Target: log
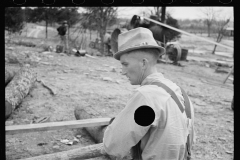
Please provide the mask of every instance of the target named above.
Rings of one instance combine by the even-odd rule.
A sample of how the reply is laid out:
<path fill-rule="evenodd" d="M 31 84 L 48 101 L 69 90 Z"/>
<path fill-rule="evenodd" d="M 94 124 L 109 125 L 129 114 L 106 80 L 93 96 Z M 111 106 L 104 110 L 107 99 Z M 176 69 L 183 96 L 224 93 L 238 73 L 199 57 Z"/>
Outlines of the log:
<path fill-rule="evenodd" d="M 228 74 L 229 72 L 229 70 L 225 67 L 219 67 L 214 71 L 217 73 L 224 73 Z"/>
<path fill-rule="evenodd" d="M 16 73 L 16 72 L 11 70 L 7 68 L 5 68 L 5 86 L 12 80 Z"/>
<path fill-rule="evenodd" d="M 100 113 L 99 113 L 94 110 L 90 108 L 76 107 L 74 111 L 75 117 L 77 120 L 88 119 L 100 117 Z M 104 132 L 107 126 L 107 125 L 103 126 L 88 127 L 84 127 L 84 129 L 89 135 L 93 140 L 96 143 L 101 143 L 103 142 L 103 138 Z"/>
<path fill-rule="evenodd" d="M 101 153 L 102 147 L 103 149 L 103 144 L 102 143 L 98 144 L 91 145 L 84 147 L 70 150 L 56 153 L 43 155 L 40 156 L 23 159 L 20 160 L 80 160 L 94 158 L 106 155 L 106 153 Z"/>
<path fill-rule="evenodd" d="M 103 116 L 107 116 L 104 113 L 98 112 L 92 108 L 88 107 L 84 108 L 85 107 L 76 107 L 74 111 L 75 117 L 78 120 L 82 119 L 99 118 Z M 103 126 L 87 127 L 82 128 L 89 134 L 89 135 L 93 140 L 96 143 L 102 143 L 103 141 L 104 132 L 106 129 L 107 125 Z M 132 159 L 132 157 L 130 153 L 124 157 L 123 160 L 128 160 Z M 108 155 L 105 157 L 108 158 L 112 160 L 115 160 L 116 158 L 114 156 Z M 109 124 L 113 121 L 113 118 L 110 119 Z"/>
<path fill-rule="evenodd" d="M 36 80 L 36 74 L 30 67 L 24 66 L 19 70 L 13 78 L 11 82 L 9 83 L 5 89 L 5 120 L 7 119 L 16 108 L 19 105 L 29 92 L 32 86 Z"/>

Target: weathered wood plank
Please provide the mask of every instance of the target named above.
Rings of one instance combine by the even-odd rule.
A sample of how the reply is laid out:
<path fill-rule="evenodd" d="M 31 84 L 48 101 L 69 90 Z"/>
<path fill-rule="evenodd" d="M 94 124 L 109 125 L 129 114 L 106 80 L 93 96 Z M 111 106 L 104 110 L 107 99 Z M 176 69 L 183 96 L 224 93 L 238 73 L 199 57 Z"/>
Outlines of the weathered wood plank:
<path fill-rule="evenodd" d="M 55 122 L 46 123 L 34 124 L 24 125 L 6 126 L 5 129 L 5 134 L 12 134 L 25 133 L 43 131 L 57 130 L 62 129 L 69 129 L 87 127 L 102 126 L 107 125 L 109 124 L 110 118 L 96 118 L 94 119 L 75 120 L 73 121 Z"/>

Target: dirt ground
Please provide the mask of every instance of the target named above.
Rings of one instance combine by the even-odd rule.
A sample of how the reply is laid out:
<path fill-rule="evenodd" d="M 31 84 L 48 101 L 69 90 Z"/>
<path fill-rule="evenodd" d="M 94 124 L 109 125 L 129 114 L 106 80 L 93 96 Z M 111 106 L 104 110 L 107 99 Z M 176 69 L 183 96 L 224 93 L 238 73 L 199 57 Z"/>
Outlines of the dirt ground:
<path fill-rule="evenodd" d="M 6 48 L 6 53 L 14 52 L 18 55 L 30 54 L 41 58 L 40 60 L 31 62 L 31 65 L 37 73 L 37 79 L 45 83 L 48 88 L 44 87 L 41 83 L 37 82 L 19 107 L 6 122 L 6 125 L 11 125 L 30 124 L 42 118 L 48 119 L 44 122 L 54 122 L 75 120 L 74 112 L 74 108 L 78 106 L 89 107 L 106 114 L 102 117 L 113 117 L 123 109 L 129 97 L 137 86 L 131 86 L 126 77 L 121 74 L 121 66 L 119 62 L 111 57 L 98 57 L 94 58 L 86 57 L 79 57 L 63 55 L 53 52 L 42 52 L 41 47 L 27 47 L 10 44 Z M 209 160 L 216 159 L 229 160 L 233 159 L 234 146 L 233 143 L 234 127 L 233 112 L 231 109 L 231 103 L 233 95 L 233 85 L 231 80 L 228 80 L 223 86 L 222 83 L 227 74 L 215 72 L 216 67 L 203 62 L 189 60 L 180 62 L 183 67 L 160 63 L 157 66 L 159 71 L 166 77 L 185 89 L 194 104 L 195 110 L 196 143 L 193 149 L 193 160 Z M 31 157 L 68 150 L 89 145 L 94 143 L 88 135 L 83 131 L 79 129 L 66 130 L 37 132 L 11 135 L 6 135 L 6 159 L 11 160 Z M 233 58 L 228 58 L 215 55 L 190 53 L 189 52 L 188 57 L 199 57 L 207 59 L 224 59 L 231 62 Z M 60 142 L 65 139 L 72 140 L 76 137 L 79 141 L 70 146 Z M 33 35 L 32 42 L 37 42 L 41 32 L 35 33 L 32 30 L 31 35 Z M 5 63 L 6 66 L 16 70 L 19 69 L 19 65 L 15 64 Z M 107 159 L 104 157 L 98 157 L 93 160 Z M 87 52 L 96 52 L 94 50 L 87 48 Z M 24 58 L 18 58 L 24 61 Z"/>

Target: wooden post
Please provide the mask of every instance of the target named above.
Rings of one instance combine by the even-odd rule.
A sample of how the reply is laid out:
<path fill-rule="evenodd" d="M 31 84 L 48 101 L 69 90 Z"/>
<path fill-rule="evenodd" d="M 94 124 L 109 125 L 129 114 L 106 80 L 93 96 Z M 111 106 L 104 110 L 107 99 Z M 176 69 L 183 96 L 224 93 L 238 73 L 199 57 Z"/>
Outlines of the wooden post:
<path fill-rule="evenodd" d="M 225 84 L 227 80 L 233 71 L 234 67 L 234 65 L 231 70 L 226 77 L 223 82 L 223 84 Z"/>
<path fill-rule="evenodd" d="M 164 23 L 165 23 L 165 19 L 166 11 L 166 7 L 162 7 L 161 10 L 161 22 Z"/>
<path fill-rule="evenodd" d="M 34 83 L 36 80 L 36 75 L 30 67 L 24 67 L 20 69 L 13 78 L 11 82 L 9 83 L 5 89 L 5 119 L 6 119 L 10 116 L 12 112 L 22 101 L 26 96 Z"/>

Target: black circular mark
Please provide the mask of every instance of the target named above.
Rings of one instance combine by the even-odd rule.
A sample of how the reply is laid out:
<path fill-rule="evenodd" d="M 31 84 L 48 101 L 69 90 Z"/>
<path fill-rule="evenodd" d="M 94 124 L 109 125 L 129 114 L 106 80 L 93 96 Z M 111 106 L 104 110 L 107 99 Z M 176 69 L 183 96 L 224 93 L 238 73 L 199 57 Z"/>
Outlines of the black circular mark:
<path fill-rule="evenodd" d="M 130 1 L 134 4 L 141 4 L 145 1 L 143 0 L 132 0 Z"/>
<path fill-rule="evenodd" d="M 174 2 L 174 0 L 160 0 L 161 3 L 166 4 L 170 4 Z"/>
<path fill-rule="evenodd" d="M 151 107 L 144 105 L 142 106 L 141 106 L 138 108 L 136 110 L 134 114 L 134 119 L 137 124 L 141 126 L 148 126 L 152 124 L 155 118 L 155 113 L 154 111 Z"/>
<path fill-rule="evenodd" d="M 17 5 L 22 5 L 26 3 L 26 0 L 13 0 L 13 2 Z"/>
<path fill-rule="evenodd" d="M 72 4 L 73 3 L 77 5 L 83 4 L 85 1 L 86 0 L 72 0 Z"/>
<path fill-rule="evenodd" d="M 113 3 L 115 1 L 113 0 L 101 0 L 103 4 L 104 4 L 108 5 Z"/>
<path fill-rule="evenodd" d="M 228 4 L 232 2 L 232 0 L 219 0 L 219 2 L 224 4 Z"/>
<path fill-rule="evenodd" d="M 47 5 L 53 5 L 55 2 L 55 0 L 42 0 L 42 4 L 43 3 Z"/>
<path fill-rule="evenodd" d="M 190 2 L 194 4 L 198 4 L 202 3 L 203 0 L 190 0 Z"/>

